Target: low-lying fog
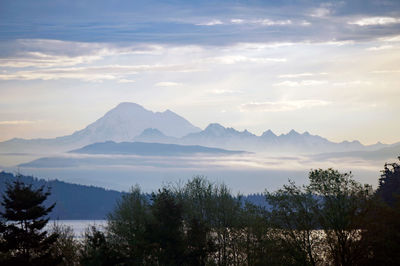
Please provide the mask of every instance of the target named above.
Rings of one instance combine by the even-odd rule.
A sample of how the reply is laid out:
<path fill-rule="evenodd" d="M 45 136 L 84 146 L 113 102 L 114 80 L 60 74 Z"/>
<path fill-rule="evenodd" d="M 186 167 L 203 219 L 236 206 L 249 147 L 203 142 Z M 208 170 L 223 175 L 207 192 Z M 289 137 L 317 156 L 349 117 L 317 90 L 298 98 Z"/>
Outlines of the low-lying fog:
<path fill-rule="evenodd" d="M 331 167 L 343 171 L 352 171 L 356 179 L 363 183 L 367 183 L 376 187 L 380 173 L 383 168 L 385 161 L 394 161 L 395 158 L 386 160 L 369 160 L 358 158 L 343 157 L 339 158 L 321 158 L 317 156 L 274 156 L 263 154 L 251 154 L 215 156 L 198 155 L 188 156 L 148 156 L 126 155 L 97 155 L 69 154 L 49 154 L 0 154 L 0 162 L 3 170 L 49 179 L 58 179 L 68 182 L 105 187 L 111 189 L 127 191 L 133 185 L 138 184 L 145 192 L 150 192 L 159 188 L 166 183 L 183 181 L 198 175 L 205 176 L 211 180 L 226 183 L 234 192 L 249 193 L 263 192 L 265 189 L 274 190 L 284 184 L 290 179 L 299 184 L 307 183 L 307 174 L 310 169 Z"/>

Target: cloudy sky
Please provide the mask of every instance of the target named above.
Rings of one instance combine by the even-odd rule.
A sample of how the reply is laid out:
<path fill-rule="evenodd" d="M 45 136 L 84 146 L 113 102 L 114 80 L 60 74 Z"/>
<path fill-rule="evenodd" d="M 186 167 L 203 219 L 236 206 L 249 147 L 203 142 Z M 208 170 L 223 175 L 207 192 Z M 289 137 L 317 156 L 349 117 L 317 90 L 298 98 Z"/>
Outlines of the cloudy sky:
<path fill-rule="evenodd" d="M 213 122 L 258 134 L 270 129 L 279 134 L 294 129 L 301 132 L 306 131 L 337 141 L 358 139 L 367 145 L 379 141 L 390 143 L 400 141 L 400 7 L 399 0 L 305 1 L 286 0 L 276 1 L 178 1 L 123 1 L 119 0 L 91 1 L 46 0 L 41 1 L 0 1 L 0 141 L 14 137 L 33 138 L 66 135 L 84 127 L 121 102 L 135 102 L 153 111 L 172 110 L 202 128 Z"/>

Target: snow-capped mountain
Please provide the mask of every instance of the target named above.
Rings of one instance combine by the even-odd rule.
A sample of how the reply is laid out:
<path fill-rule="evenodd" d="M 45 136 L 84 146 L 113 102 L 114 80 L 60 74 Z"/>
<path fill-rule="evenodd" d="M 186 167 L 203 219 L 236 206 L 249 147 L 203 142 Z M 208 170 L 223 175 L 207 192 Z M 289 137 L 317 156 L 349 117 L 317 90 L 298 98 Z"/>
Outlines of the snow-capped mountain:
<path fill-rule="evenodd" d="M 16 153 L 27 152 L 37 153 L 46 152 L 63 152 L 82 147 L 89 144 L 108 141 L 121 142 L 129 142 L 134 141 L 186 145 L 197 145 L 234 150 L 242 150 L 254 152 L 285 153 L 319 153 L 376 150 L 390 146 L 382 143 L 366 146 L 357 141 L 335 143 L 317 135 L 312 135 L 308 132 L 300 133 L 294 130 L 278 136 L 270 130 L 265 131 L 260 137 L 246 130 L 240 131 L 214 123 L 210 124 L 203 130 L 193 125 L 186 119 L 169 110 L 162 112 L 152 112 L 135 103 L 121 103 L 96 121 L 85 128 L 70 135 L 51 139 L 35 139 L 31 140 L 19 139 L 14 139 L 0 143 L 0 152 Z"/>
<path fill-rule="evenodd" d="M 74 133 L 73 135 L 81 136 L 87 139 L 92 143 L 110 140 L 118 142 L 125 141 L 129 141 L 140 134 L 147 128 L 154 128 L 162 132 L 168 136 L 177 137 L 181 137 L 187 134 L 200 131 L 200 129 L 194 126 L 184 118 L 169 110 L 162 112 L 152 112 L 135 103 L 129 103 L 125 102 L 120 104 L 116 107 L 105 114 L 104 116 L 88 126 L 84 129 Z"/>
<path fill-rule="evenodd" d="M 169 136 L 177 137 L 181 137 L 187 134 L 202 130 L 194 126 L 184 118 L 169 110 L 162 112 L 152 112 L 135 103 L 124 102 L 109 111 L 102 117 L 82 130 L 77 131 L 70 135 L 51 139 L 34 139 L 30 140 L 20 139 L 13 139 L 0 143 L 0 150 L 3 152 L 56 152 L 65 151 L 98 142 L 111 141 L 121 142 L 122 141 L 130 141 L 148 128 L 155 128 L 163 132 Z"/>

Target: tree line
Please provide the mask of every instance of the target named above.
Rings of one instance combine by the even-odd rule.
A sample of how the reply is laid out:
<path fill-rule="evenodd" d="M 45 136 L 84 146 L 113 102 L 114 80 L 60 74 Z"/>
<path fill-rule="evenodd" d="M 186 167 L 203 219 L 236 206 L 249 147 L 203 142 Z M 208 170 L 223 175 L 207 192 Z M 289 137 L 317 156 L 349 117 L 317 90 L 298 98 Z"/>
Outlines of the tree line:
<path fill-rule="evenodd" d="M 139 186 L 135 186 L 118 201 L 113 211 L 109 213 L 106 228 L 88 227 L 82 240 L 76 240 L 70 227 L 56 226 L 48 232 L 43 230 L 53 206 L 44 207 L 43 203 L 50 192 L 43 187 L 34 188 L 17 180 L 9 184 L 3 197 L 4 210 L 0 224 L 0 264 L 11 265 L 220 265 L 400 265 L 400 167 L 398 163 L 386 164 L 382 172 L 377 190 L 373 191 L 372 186 L 358 183 L 350 173 L 343 173 L 333 169 L 316 169 L 309 172 L 307 185 L 297 185 L 291 181 L 276 191 L 263 193 L 268 206 L 256 205 L 243 199 L 241 195 L 234 195 L 226 185 L 214 183 L 203 177 L 195 177 L 181 185 L 166 185 L 149 195 L 143 194 Z"/>

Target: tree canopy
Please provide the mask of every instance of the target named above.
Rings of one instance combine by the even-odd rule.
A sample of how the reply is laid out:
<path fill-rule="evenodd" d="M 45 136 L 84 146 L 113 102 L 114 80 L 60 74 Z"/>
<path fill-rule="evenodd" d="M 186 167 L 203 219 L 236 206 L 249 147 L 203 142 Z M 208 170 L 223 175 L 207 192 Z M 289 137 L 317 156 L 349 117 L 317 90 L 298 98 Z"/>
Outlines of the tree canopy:
<path fill-rule="evenodd" d="M 1 227 L 1 235 L 3 240 L 1 244 L 2 257 L 3 263 L 9 264 L 42 265 L 47 263 L 51 264 L 57 261 L 57 258 L 53 258 L 51 254 L 50 247 L 57 240 L 58 234 L 48 234 L 44 229 L 49 219 L 46 217 L 56 205 L 54 204 L 49 207 L 45 207 L 43 203 L 51 193 L 43 187 L 33 189 L 32 185 L 23 183 L 17 179 L 12 183 L 7 185 L 2 204 L 4 207 L 4 211 L 0 213 L 1 217 L 6 221 Z"/>

